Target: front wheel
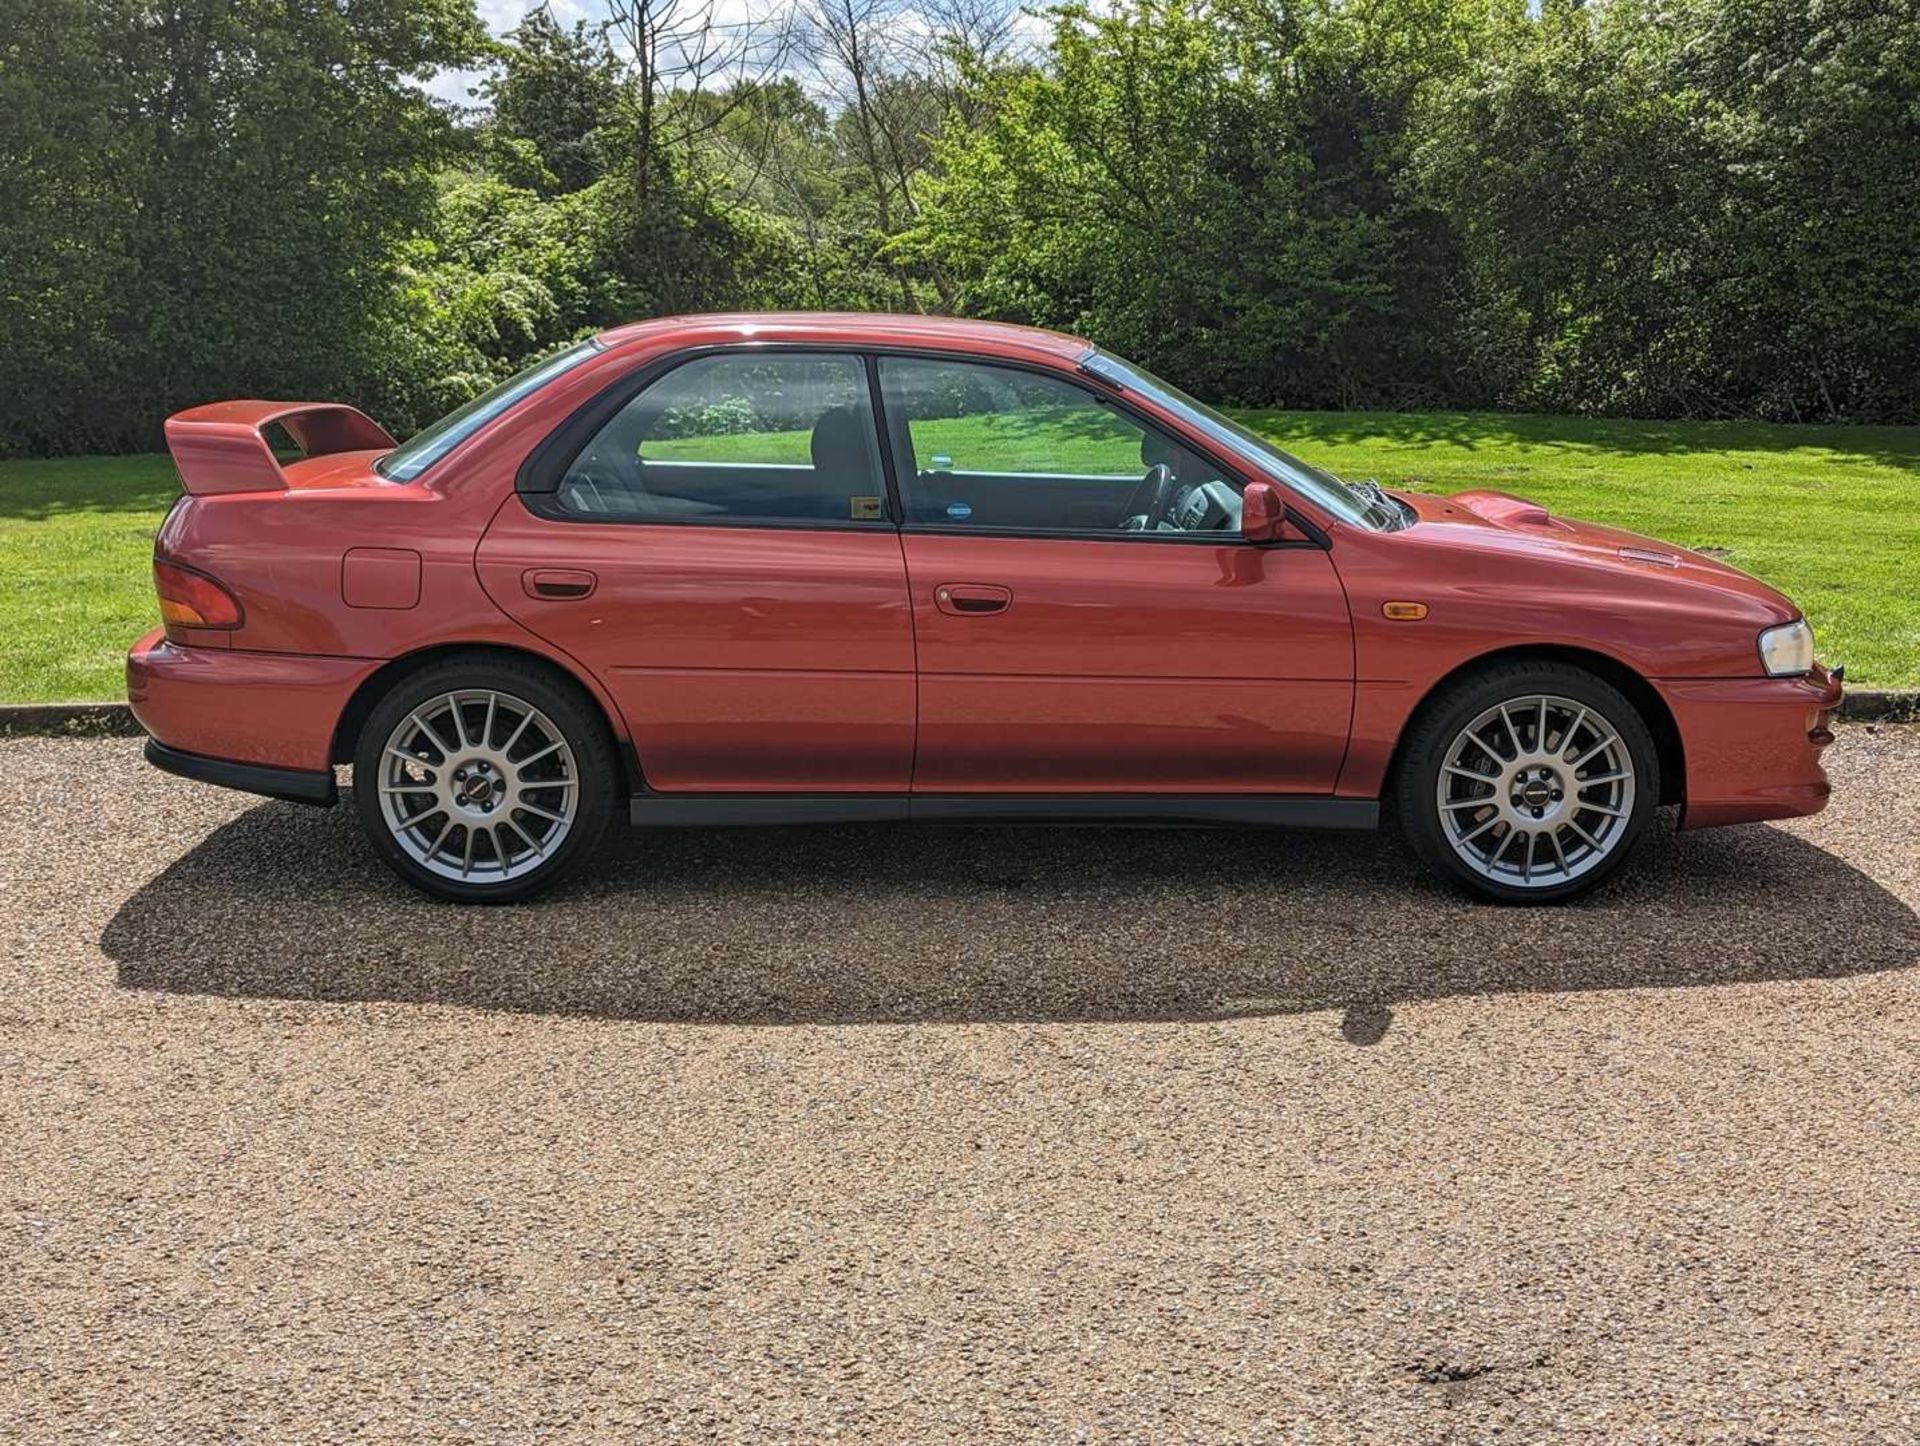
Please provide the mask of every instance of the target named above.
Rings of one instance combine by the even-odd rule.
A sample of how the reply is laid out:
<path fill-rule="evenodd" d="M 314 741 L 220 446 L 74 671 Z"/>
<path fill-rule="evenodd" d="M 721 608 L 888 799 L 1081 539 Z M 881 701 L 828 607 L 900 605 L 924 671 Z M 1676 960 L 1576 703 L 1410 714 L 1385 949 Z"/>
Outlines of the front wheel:
<path fill-rule="evenodd" d="M 1409 842 L 1435 871 L 1483 897 L 1504 903 L 1544 903 L 1568 900 L 1595 887 L 1622 865 L 1643 832 L 1661 792 L 1658 754 L 1646 724 L 1629 700 L 1611 685 L 1577 667 L 1553 663 L 1519 663 L 1492 666 L 1463 680 L 1425 710 L 1408 738 L 1397 782 L 1397 802 Z"/>
<path fill-rule="evenodd" d="M 439 663 L 401 681 L 371 710 L 356 749 L 354 787 L 360 819 L 378 853 L 408 882 L 437 897 L 465 902 L 508 902 L 551 886 L 590 854 L 608 826 L 614 788 L 614 761 L 604 728 L 584 698 L 538 666 L 503 659 L 477 658 Z"/>

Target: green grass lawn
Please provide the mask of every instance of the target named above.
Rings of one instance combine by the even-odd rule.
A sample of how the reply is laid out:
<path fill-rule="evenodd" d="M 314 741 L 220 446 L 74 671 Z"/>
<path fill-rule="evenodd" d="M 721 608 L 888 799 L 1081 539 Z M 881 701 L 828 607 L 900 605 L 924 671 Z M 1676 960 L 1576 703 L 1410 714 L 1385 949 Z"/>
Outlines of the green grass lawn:
<path fill-rule="evenodd" d="M 1016 471 L 1104 474 L 1139 473 L 1139 431 L 1106 412 L 1042 408 L 962 417 L 912 421 L 910 425 L 916 459 L 922 467 L 981 472 Z M 740 461 L 767 464 L 809 464 L 812 431 L 803 429 L 647 441 L 640 450 L 644 458 L 662 460 Z"/>
<path fill-rule="evenodd" d="M 0 702 L 124 699 L 123 657 L 129 644 L 160 621 L 150 573 L 153 535 L 180 487 L 169 457 L 157 455 L 0 462 L 0 600 L 6 620 L 0 636 Z"/>
<path fill-rule="evenodd" d="M 1688 546 L 1708 547 L 1795 597 L 1814 623 L 1823 659 L 1847 662 L 1851 681 L 1880 688 L 1920 685 L 1920 428 L 1797 427 L 1731 423 L 1643 423 L 1513 415 L 1262 412 L 1241 417 L 1297 454 L 1349 478 L 1442 492 L 1484 485 L 1519 493 L 1562 513 L 1624 526 Z M 8 620 L 0 655 L 0 701 L 116 698 L 122 694 L 121 660 L 127 644 L 158 619 L 148 571 L 152 534 L 178 487 L 165 456 L 0 462 L 0 589 Z M 963 470 L 995 470 L 1032 455 L 1034 432 L 988 419 L 930 423 L 915 439 Z M 806 433 L 711 440 L 660 454 L 805 462 Z M 1046 441 L 1091 470 L 1126 470 L 1138 463 L 1115 438 L 1089 433 Z"/>

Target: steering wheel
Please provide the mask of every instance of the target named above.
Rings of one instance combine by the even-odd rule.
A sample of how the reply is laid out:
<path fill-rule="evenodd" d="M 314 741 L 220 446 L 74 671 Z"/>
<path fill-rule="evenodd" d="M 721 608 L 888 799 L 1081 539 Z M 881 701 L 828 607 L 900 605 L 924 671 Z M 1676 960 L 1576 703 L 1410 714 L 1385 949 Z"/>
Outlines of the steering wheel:
<path fill-rule="evenodd" d="M 1148 469 L 1129 497 L 1123 517 L 1130 519 L 1137 516 L 1142 518 L 1141 531 L 1155 531 L 1166 518 L 1174 490 L 1174 474 L 1167 464 L 1156 464 Z"/>

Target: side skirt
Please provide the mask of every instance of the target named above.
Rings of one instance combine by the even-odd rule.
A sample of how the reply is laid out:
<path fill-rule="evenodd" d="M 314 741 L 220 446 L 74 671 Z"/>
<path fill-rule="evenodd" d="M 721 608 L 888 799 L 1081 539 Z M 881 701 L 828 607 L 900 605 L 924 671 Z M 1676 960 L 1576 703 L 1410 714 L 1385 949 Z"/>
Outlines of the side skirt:
<path fill-rule="evenodd" d="M 1377 801 L 1315 796 L 1238 795 L 781 794 L 674 794 L 644 793 L 630 799 L 630 822 L 637 827 L 708 827 L 873 822 L 1099 822 L 1207 824 L 1369 830 L 1378 827 L 1381 806 Z"/>

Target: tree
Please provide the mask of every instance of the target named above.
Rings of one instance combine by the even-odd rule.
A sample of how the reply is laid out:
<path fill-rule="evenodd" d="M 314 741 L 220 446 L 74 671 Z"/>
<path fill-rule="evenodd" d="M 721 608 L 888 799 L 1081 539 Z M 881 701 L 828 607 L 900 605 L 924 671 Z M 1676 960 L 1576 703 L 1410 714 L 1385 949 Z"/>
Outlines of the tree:
<path fill-rule="evenodd" d="M 604 29 L 577 22 L 571 30 L 563 29 L 546 8 L 530 11 L 506 39 L 500 73 L 483 84 L 481 93 L 491 107 L 493 131 L 501 138 L 528 144 L 539 165 L 531 178 L 543 194 L 581 190 L 603 175 L 609 161 L 606 154 L 620 99 L 620 68 L 606 41 Z"/>
<path fill-rule="evenodd" d="M 609 0 L 611 34 L 617 36 L 626 71 L 622 86 L 634 196 L 644 205 L 657 180 L 688 174 L 692 146 L 778 72 L 790 46 L 790 30 L 783 18 L 727 20 L 717 0 Z M 674 103 L 715 91 L 728 97 L 720 106 Z"/>
<path fill-rule="evenodd" d="M 549 347 L 601 326 L 660 311 L 785 305 L 956 310 L 1089 334 L 1219 401 L 1333 406 L 1500 405 L 1627 414 L 1920 419 L 1920 0 L 1130 0 L 1049 10 L 1045 47 L 1031 47 L 1012 0 L 794 0 L 768 20 L 741 19 L 731 0 L 611 0 L 607 24 L 561 26 L 544 7 L 493 43 L 461 0 L 37 0 L 0 18 L 0 452 L 152 447 L 167 411 L 224 394 L 343 396 L 404 429 Z M 431 101 L 423 82 L 487 54 L 486 117 Z"/>
<path fill-rule="evenodd" d="M 1687 40 L 1672 53 L 1673 83 L 1703 95 L 1706 127 L 1722 176 L 1705 305 L 1714 337 L 1709 376 L 1721 410 L 1798 418 L 1920 421 L 1920 102 L 1920 4 L 1913 0 L 1690 0 L 1679 9 Z"/>
<path fill-rule="evenodd" d="M 1008 66 L 980 77 L 988 119 L 978 131 L 956 133 L 940 147 L 929 209 L 907 242 L 958 277 L 963 308 L 1080 331 L 1133 354 L 1190 386 L 1222 399 L 1352 405 L 1437 399 L 1449 386 L 1449 236 L 1442 219 L 1404 191 L 1413 97 L 1433 66 L 1450 60 L 1452 12 L 1439 3 L 1201 7 L 1183 0 L 1140 0 L 1117 12 L 1061 8 L 1044 67 Z"/>
<path fill-rule="evenodd" d="M 1535 15 L 1520 11 L 1490 32 L 1465 69 L 1428 93 L 1422 152 L 1425 193 L 1460 234 L 1471 304 L 1463 330 L 1467 349 L 1501 403 L 1646 416 L 1703 415 L 1914 420 L 1920 409 L 1920 151 L 1920 6 L 1912 0 L 1616 0 L 1603 8 L 1550 0 Z"/>
<path fill-rule="evenodd" d="M 1633 0 L 1598 11 L 1562 0 L 1549 0 L 1536 16 L 1518 15 L 1493 34 L 1468 69 L 1432 94 L 1421 148 L 1429 193 L 1462 234 L 1475 308 L 1470 324 L 1476 364 L 1489 375 L 1502 399 L 1523 405 L 1664 415 L 1704 407 L 1698 356 L 1709 344 L 1696 303 L 1706 240 L 1718 210 L 1715 157 L 1703 126 L 1702 97 L 1670 83 L 1668 65 L 1681 40 L 1672 28 Z"/>
<path fill-rule="evenodd" d="M 485 40 L 468 0 L 353 0 L 317 7 L 253 0 L 60 0 L 7 11 L 4 47 L 32 49 L 32 67 L 8 66 L 0 87 L 0 181 L 33 224 L 0 228 L 0 268 L 10 277 L 43 273 L 49 257 L 69 257 L 84 282 L 58 290 L 64 312 L 52 329 L 45 307 L 9 305 L 0 332 L 6 376 L 0 446 L 35 448 L 153 446 L 166 412 L 200 400 L 263 390 L 323 396 L 349 390 L 366 363 L 371 318 L 386 301 L 396 247 L 423 227 L 434 197 L 427 167 L 451 154 L 456 138 L 444 113 L 417 84 L 439 67 L 471 63 Z M 33 378 L 36 357 L 52 355 L 86 382 L 54 391 Z M 46 136 L 77 121 L 88 142 L 49 149 Z"/>

